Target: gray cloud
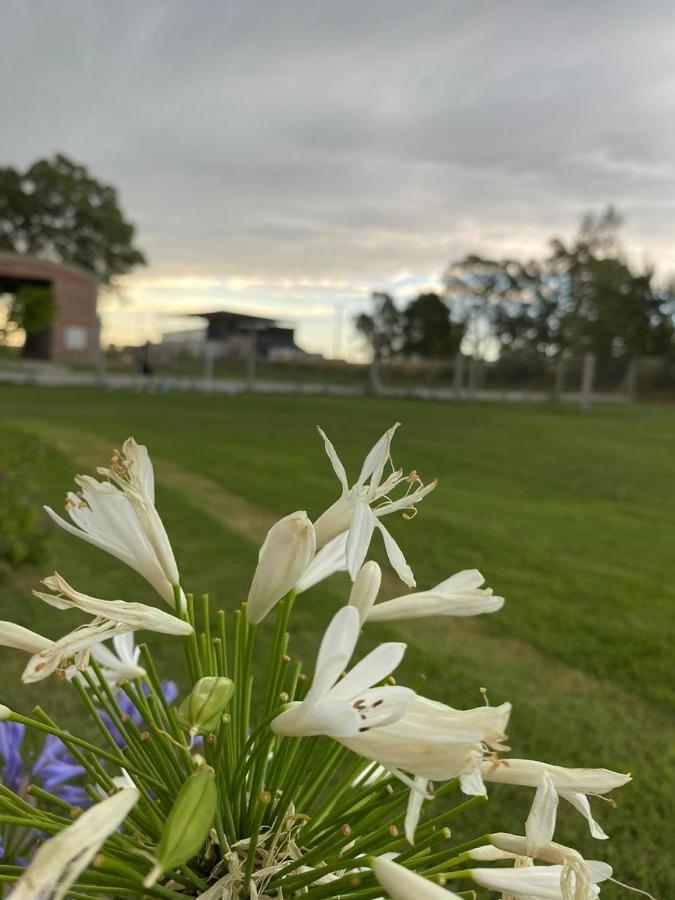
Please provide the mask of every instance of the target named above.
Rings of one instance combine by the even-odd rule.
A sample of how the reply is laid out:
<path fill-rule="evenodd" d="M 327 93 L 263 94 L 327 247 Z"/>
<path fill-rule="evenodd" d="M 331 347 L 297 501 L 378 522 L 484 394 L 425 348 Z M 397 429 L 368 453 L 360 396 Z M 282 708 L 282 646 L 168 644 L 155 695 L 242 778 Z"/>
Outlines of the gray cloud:
<path fill-rule="evenodd" d="M 243 2 L 94 0 L 6 0 L 0 8 L 2 160 L 20 165 L 58 149 L 89 165 L 96 174 L 117 184 L 152 261 L 151 275 L 203 275 L 274 280 L 300 278 L 351 280 L 360 285 L 386 285 L 402 270 L 426 279 L 453 255 L 472 250 L 501 254 L 537 250 L 553 232 L 570 232 L 583 209 L 612 201 L 627 214 L 627 242 L 665 269 L 675 269 L 675 250 L 672 243 L 675 197 L 675 71 L 672 66 L 675 7 L 669 0 L 597 0 L 593 2 L 432 0 L 346 0 L 334 4 L 287 0 Z"/>

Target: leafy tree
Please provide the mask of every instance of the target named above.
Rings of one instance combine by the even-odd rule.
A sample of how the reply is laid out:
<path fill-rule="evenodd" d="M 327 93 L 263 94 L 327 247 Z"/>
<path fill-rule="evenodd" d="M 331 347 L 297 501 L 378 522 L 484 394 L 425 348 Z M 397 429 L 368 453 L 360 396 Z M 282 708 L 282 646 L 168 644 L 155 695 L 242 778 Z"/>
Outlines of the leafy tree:
<path fill-rule="evenodd" d="M 584 216 L 577 237 L 567 245 L 557 238 L 551 241 L 551 254 L 542 261 L 490 260 L 470 256 L 450 266 L 446 274 L 446 296 L 454 308 L 455 316 L 465 323 L 468 341 L 475 356 L 484 356 L 489 348 L 498 349 L 501 356 L 511 354 L 549 359 L 568 349 L 578 353 L 591 351 L 601 360 L 650 354 L 673 353 L 675 297 L 672 289 L 656 290 L 653 272 L 634 272 L 624 257 L 619 239 L 620 219 L 611 207 L 599 216 Z"/>
<path fill-rule="evenodd" d="M 77 265 L 94 274 L 102 284 L 109 284 L 115 278 L 146 262 L 144 255 L 134 244 L 134 226 L 126 220 L 120 208 L 115 188 L 95 180 L 84 167 L 59 154 L 52 160 L 45 159 L 35 162 L 22 172 L 10 167 L 0 168 L 0 249 L 41 256 L 53 260 Z"/>
<path fill-rule="evenodd" d="M 18 289 L 14 297 L 9 310 L 6 324 L 3 330 L 6 334 L 15 329 L 23 329 L 26 335 L 23 355 L 28 357 L 45 358 L 48 353 L 49 327 L 55 313 L 55 306 L 51 288 L 43 285 L 24 285 Z"/>
<path fill-rule="evenodd" d="M 380 292 L 374 292 L 372 298 L 374 305 L 373 315 L 363 313 L 358 316 L 355 321 L 356 328 L 366 339 L 373 349 L 373 358 L 376 363 L 390 358 L 402 349 L 403 343 L 404 317 L 389 294 Z"/>
<path fill-rule="evenodd" d="M 423 357 L 445 358 L 453 355 L 458 351 L 464 332 L 464 324 L 452 322 L 449 308 L 437 293 L 423 293 L 409 303 L 404 312 L 403 335 L 403 352 L 407 354 L 417 354 Z"/>
<path fill-rule="evenodd" d="M 104 285 L 110 285 L 115 278 L 146 262 L 144 255 L 134 244 L 134 226 L 124 218 L 115 189 L 94 179 L 84 167 L 59 154 L 52 160 L 39 160 L 22 172 L 10 167 L 0 167 L 0 250 L 40 256 L 54 261 L 77 265 L 90 272 Z M 27 334 L 23 355 L 44 357 L 49 335 L 49 326 L 55 311 L 51 295 L 43 289 L 24 287 L 16 293 L 9 310 L 7 328 L 23 328 Z"/>

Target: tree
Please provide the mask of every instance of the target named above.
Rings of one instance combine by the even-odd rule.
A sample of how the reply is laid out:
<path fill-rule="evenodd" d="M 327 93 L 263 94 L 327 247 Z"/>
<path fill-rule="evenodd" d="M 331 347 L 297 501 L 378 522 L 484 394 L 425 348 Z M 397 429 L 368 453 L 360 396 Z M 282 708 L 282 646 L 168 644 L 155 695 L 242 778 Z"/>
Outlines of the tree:
<path fill-rule="evenodd" d="M 59 154 L 52 160 L 39 160 L 22 172 L 10 167 L 0 167 L 0 250 L 40 256 L 54 261 L 77 265 L 93 274 L 103 286 L 111 284 L 115 278 L 146 262 L 144 255 L 134 244 L 134 226 L 124 218 L 115 189 L 94 179 L 84 167 Z M 25 329 L 24 356 L 45 356 L 44 347 L 49 335 L 49 326 L 55 311 L 53 300 L 42 291 L 26 287 L 16 293 L 9 310 L 7 326 Z"/>
<path fill-rule="evenodd" d="M 671 289 L 656 290 L 653 271 L 635 272 L 625 259 L 619 238 L 621 219 L 610 206 L 603 214 L 585 216 L 575 239 L 568 244 L 558 239 L 551 241 L 551 253 L 543 261 L 489 260 L 472 255 L 450 266 L 446 274 L 446 296 L 453 306 L 456 317 L 466 324 L 468 342 L 475 356 L 484 356 L 491 348 L 502 356 L 517 355 L 522 359 L 552 359 L 568 349 L 576 353 L 592 352 L 602 361 L 651 354 L 663 355 L 674 352 L 673 342 L 675 297 Z"/>
<path fill-rule="evenodd" d="M 59 154 L 53 160 L 43 159 L 32 164 L 23 173 L 11 167 L 0 168 L 0 249 L 41 256 L 56 261 L 77 265 L 92 273 L 104 285 L 110 284 L 115 278 L 146 262 L 144 255 L 134 244 L 134 226 L 126 220 L 120 208 L 115 188 L 95 180 L 84 167 Z"/>
<path fill-rule="evenodd" d="M 447 358 L 457 353 L 464 333 L 464 324 L 452 322 L 449 309 L 437 293 L 423 293 L 411 301 L 404 311 L 402 351 L 407 354 L 415 354 L 425 357 Z"/>
<path fill-rule="evenodd" d="M 373 315 L 363 313 L 358 316 L 355 321 L 356 328 L 366 339 L 373 349 L 373 358 L 375 363 L 388 359 L 401 350 L 403 342 L 404 317 L 389 294 L 381 292 L 374 292 L 372 298 L 374 305 Z"/>

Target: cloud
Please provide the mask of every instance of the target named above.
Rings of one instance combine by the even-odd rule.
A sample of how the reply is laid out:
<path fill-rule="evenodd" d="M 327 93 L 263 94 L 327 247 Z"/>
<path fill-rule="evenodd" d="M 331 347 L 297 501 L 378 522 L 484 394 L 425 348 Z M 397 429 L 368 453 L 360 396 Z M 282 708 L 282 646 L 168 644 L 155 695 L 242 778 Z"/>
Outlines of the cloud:
<path fill-rule="evenodd" d="M 206 297 L 225 305 L 240 297 L 257 310 L 283 302 L 303 321 L 314 304 L 353 303 L 373 289 L 394 289 L 400 271 L 410 272 L 411 284 L 433 284 L 446 261 L 470 251 L 500 255 L 542 252 L 551 233 L 570 234 L 583 210 L 613 202 L 627 215 L 626 242 L 663 268 L 675 268 L 671 239 L 675 201 L 675 82 L 671 65 L 675 7 L 669 0 L 597 0 L 593 3 L 466 0 L 345 0 L 340 4 L 230 0 L 118 2 L 62 0 L 57 4 L 28 4 L 11 0 L 0 7 L 0 31 L 6 36 L 0 61 L 4 161 L 22 164 L 60 149 L 89 165 L 93 172 L 117 185 L 152 265 L 128 281 L 142 323 L 142 303 L 173 310 L 181 298 L 200 307 Z"/>

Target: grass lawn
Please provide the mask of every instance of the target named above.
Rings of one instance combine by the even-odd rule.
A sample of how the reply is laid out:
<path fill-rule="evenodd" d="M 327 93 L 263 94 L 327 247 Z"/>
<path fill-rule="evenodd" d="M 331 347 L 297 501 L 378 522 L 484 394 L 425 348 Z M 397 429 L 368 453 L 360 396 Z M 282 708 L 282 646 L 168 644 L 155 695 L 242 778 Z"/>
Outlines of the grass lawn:
<path fill-rule="evenodd" d="M 634 773 L 634 783 L 616 793 L 617 810 L 597 800 L 593 808 L 612 840 L 606 843 L 592 841 L 581 818 L 568 807 L 561 809 L 558 839 L 614 864 L 616 878 L 638 884 L 664 900 L 675 886 L 669 807 L 675 783 L 672 658 L 675 591 L 675 411 L 653 407 L 600 409 L 585 417 L 573 409 L 342 398 L 155 395 L 1 387 L 0 466 L 14 429 L 38 433 L 51 452 L 40 476 L 45 501 L 59 509 L 73 474 L 100 465 L 129 433 L 148 445 L 156 462 L 159 507 L 172 540 L 186 587 L 209 592 L 216 604 L 232 608 L 245 596 L 261 538 L 273 520 L 300 507 L 315 518 L 337 495 L 339 487 L 312 426 L 319 422 L 331 435 L 349 471 L 355 473 L 370 444 L 396 419 L 404 423 L 393 444 L 396 463 L 441 480 L 414 522 L 390 521 L 422 588 L 431 586 L 461 568 L 477 567 L 508 603 L 499 614 L 466 620 L 434 620 L 365 629 L 363 648 L 393 636 L 410 644 L 399 678 L 408 683 L 424 672 L 426 694 L 459 707 L 479 704 L 483 685 L 493 705 L 509 698 L 515 704 L 509 733 L 513 753 L 568 765 L 598 765 Z M 2 617 L 53 634 L 64 631 L 66 613 L 41 606 L 29 593 L 40 577 L 57 567 L 76 587 L 102 597 L 150 600 L 145 583 L 101 552 L 54 529 L 45 565 L 11 574 L 2 585 Z M 311 660 L 320 632 L 347 592 L 344 575 L 303 596 L 295 608 L 291 650 Z M 526 789 L 493 786 L 490 804 L 457 822 L 456 838 L 489 829 L 520 832 L 532 794 Z M 67 687 L 56 683 L 33 689 L 19 687 L 20 653 L 4 650 L 1 701 L 25 710 L 42 701 L 65 723 L 73 702 Z M 164 676 L 174 674 L 175 644 L 155 641 Z M 602 897 L 624 896 L 620 888 L 608 885 Z"/>

